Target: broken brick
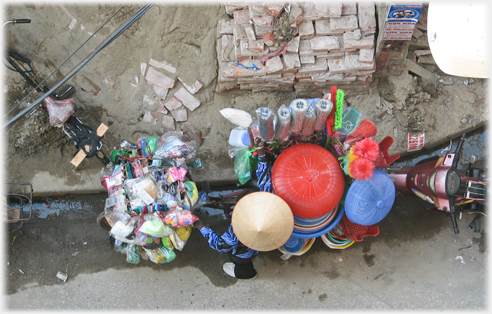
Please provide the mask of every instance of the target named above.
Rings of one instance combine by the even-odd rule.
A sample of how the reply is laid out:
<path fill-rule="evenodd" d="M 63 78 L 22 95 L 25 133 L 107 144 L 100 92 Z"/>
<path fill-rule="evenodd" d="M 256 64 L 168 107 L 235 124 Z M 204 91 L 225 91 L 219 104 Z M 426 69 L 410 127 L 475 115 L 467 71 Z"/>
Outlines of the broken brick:
<path fill-rule="evenodd" d="M 265 16 L 266 14 L 265 6 L 260 4 L 249 4 L 248 7 L 249 15 L 250 19 L 254 19 L 252 18 L 257 17 Z"/>
<path fill-rule="evenodd" d="M 282 11 L 283 10 L 285 5 L 282 3 L 267 3 L 265 6 L 265 12 L 275 17 L 277 17 Z"/>
<path fill-rule="evenodd" d="M 249 21 L 250 19 L 249 14 L 249 10 L 237 10 L 233 12 L 234 20 L 235 25 L 249 25 Z"/>
<path fill-rule="evenodd" d="M 172 116 L 164 115 L 162 118 L 162 127 L 167 130 L 176 130 L 174 118 Z"/>
<path fill-rule="evenodd" d="M 194 94 L 200 90 L 203 86 L 197 79 L 193 85 L 189 85 L 185 83 L 182 79 L 178 77 L 178 79 L 188 91 L 189 92 L 192 94 Z"/>
<path fill-rule="evenodd" d="M 162 73 L 156 70 L 152 67 L 149 67 L 149 68 L 145 77 L 148 83 L 159 86 L 163 88 L 167 88 L 169 89 L 173 87 L 175 82 L 176 81 L 168 77 Z"/>
<path fill-rule="evenodd" d="M 170 111 L 175 110 L 181 107 L 182 105 L 182 104 L 177 98 L 173 96 L 170 100 L 169 100 L 163 105 Z"/>
<path fill-rule="evenodd" d="M 285 67 L 283 68 L 286 70 L 291 70 L 300 68 L 301 64 L 298 54 L 294 54 L 288 53 L 284 55 L 283 54 L 283 59 Z"/>
<path fill-rule="evenodd" d="M 309 64 L 314 64 L 315 62 L 316 57 L 314 56 L 300 56 L 300 61 L 302 65 Z"/>
<path fill-rule="evenodd" d="M 165 99 L 167 96 L 169 88 L 164 88 L 160 86 L 156 85 L 153 85 L 153 88 L 159 99 Z"/>
<path fill-rule="evenodd" d="M 168 62 L 162 61 L 160 62 L 153 59 L 150 59 L 149 64 L 151 66 L 153 66 L 157 68 L 163 69 L 171 73 L 175 74 L 177 70 L 176 68 L 167 63 Z"/>
<path fill-rule="evenodd" d="M 259 52 L 263 52 L 265 47 L 264 48 L 264 44 L 263 40 L 250 40 L 248 43 L 248 51 Z"/>
<path fill-rule="evenodd" d="M 171 111 L 171 114 L 176 122 L 183 122 L 188 120 L 187 110 L 185 109 L 181 109 L 179 110 L 175 110 Z"/>
<path fill-rule="evenodd" d="M 256 40 L 256 37 L 253 26 L 251 25 L 249 25 L 245 27 L 244 28 L 246 35 L 246 37 L 249 41 Z"/>
<path fill-rule="evenodd" d="M 268 74 L 273 73 L 279 72 L 279 71 L 283 70 L 283 64 L 281 59 L 280 56 L 276 56 L 267 60 L 265 66 L 266 70 Z"/>
<path fill-rule="evenodd" d="M 275 43 L 275 38 L 273 34 L 272 33 L 268 33 L 263 35 L 263 41 L 265 45 L 269 46 L 273 46 Z"/>
<path fill-rule="evenodd" d="M 299 52 L 299 48 L 300 38 L 301 37 L 297 36 L 292 39 L 292 40 L 288 42 L 287 47 L 287 52 L 297 53 Z"/>
<path fill-rule="evenodd" d="M 269 15 L 265 15 L 265 16 L 258 17 L 254 17 L 252 20 L 255 27 L 255 31 L 257 36 L 262 36 L 265 34 L 273 31 L 273 16 Z"/>
<path fill-rule="evenodd" d="M 174 97 L 175 97 L 183 103 L 183 105 L 192 111 L 196 109 L 196 108 L 200 106 L 200 101 L 191 94 L 183 87 L 177 91 L 174 95 Z"/>
<path fill-rule="evenodd" d="M 340 30 L 334 31 L 331 30 L 330 21 L 330 19 L 319 19 L 321 20 L 316 20 L 314 21 L 315 33 L 316 36 L 336 35 L 342 35 L 344 32 Z"/>

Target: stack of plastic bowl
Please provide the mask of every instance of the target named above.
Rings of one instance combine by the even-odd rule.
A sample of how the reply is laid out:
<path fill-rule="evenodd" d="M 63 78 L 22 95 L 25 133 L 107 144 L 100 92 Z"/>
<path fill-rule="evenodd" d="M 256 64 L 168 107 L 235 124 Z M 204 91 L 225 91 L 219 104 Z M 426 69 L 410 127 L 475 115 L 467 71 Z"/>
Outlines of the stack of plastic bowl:
<path fill-rule="evenodd" d="M 336 226 L 342 218 L 344 210 L 339 204 L 344 192 L 345 181 L 343 172 L 336 158 L 327 150 L 319 145 L 309 144 L 298 144 L 288 148 L 279 155 L 272 169 L 272 182 L 274 193 L 282 198 L 290 207 L 294 215 L 294 229 L 292 235 L 297 238 L 308 239 L 317 237 L 328 232 Z"/>

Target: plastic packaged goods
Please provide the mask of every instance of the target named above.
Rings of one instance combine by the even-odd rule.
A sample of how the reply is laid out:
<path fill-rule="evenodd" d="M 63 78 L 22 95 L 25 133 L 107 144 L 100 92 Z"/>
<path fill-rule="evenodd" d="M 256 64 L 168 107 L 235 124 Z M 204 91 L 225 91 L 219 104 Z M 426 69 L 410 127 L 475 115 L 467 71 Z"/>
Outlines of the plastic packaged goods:
<path fill-rule="evenodd" d="M 291 124 L 290 129 L 292 135 L 296 135 L 300 133 L 302 129 L 306 113 L 309 108 L 309 105 L 307 101 L 303 99 L 297 99 L 293 101 L 292 101 L 290 105 L 292 118 L 291 120 Z"/>
<path fill-rule="evenodd" d="M 323 130 L 326 126 L 326 123 L 327 119 L 333 108 L 333 105 L 331 101 L 326 99 L 321 99 L 315 103 L 317 114 L 316 123 L 315 121 L 314 127 L 314 131 L 319 131 Z"/>
<path fill-rule="evenodd" d="M 288 141 L 290 133 L 291 115 L 291 113 L 288 107 L 284 104 L 278 109 L 277 114 L 277 115 L 276 138 L 280 140 L 281 141 Z"/>
<path fill-rule="evenodd" d="M 307 109 L 303 125 L 301 132 L 301 135 L 306 136 L 311 136 L 314 132 L 314 125 L 316 121 L 316 108 L 313 106 L 309 106 L 308 111 Z"/>
<path fill-rule="evenodd" d="M 229 145 L 237 147 L 249 147 L 251 144 L 249 135 L 247 129 L 241 127 L 237 127 L 233 129 L 232 128 L 229 138 Z"/>
<path fill-rule="evenodd" d="M 265 107 L 261 107 L 256 110 L 258 120 L 260 136 L 261 139 L 266 142 L 272 142 L 274 138 L 275 134 L 275 119 L 276 117 L 274 113 L 270 108 Z"/>

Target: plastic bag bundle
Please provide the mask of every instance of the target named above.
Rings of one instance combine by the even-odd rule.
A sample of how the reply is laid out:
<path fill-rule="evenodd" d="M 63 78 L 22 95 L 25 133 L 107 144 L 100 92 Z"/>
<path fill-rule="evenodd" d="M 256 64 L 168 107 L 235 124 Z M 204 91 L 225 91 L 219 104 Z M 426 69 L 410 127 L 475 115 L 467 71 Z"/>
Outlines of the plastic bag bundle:
<path fill-rule="evenodd" d="M 303 99 L 297 99 L 293 101 L 292 101 L 290 105 L 292 118 L 291 121 L 291 127 L 290 125 L 291 134 L 296 135 L 300 133 L 302 129 L 306 113 L 309 108 L 309 105 L 307 101 Z"/>
<path fill-rule="evenodd" d="M 324 129 L 325 128 L 327 119 L 333 108 L 333 103 L 330 101 L 325 99 L 321 99 L 315 103 L 316 108 L 317 112 L 317 116 L 316 121 L 314 125 L 314 131 L 320 131 Z"/>
<path fill-rule="evenodd" d="M 281 141 L 287 141 L 289 138 L 290 127 L 291 121 L 291 113 L 287 106 L 284 104 L 278 109 L 277 114 L 276 138 L 280 140 Z"/>
<path fill-rule="evenodd" d="M 62 127 L 63 125 L 74 112 L 74 103 L 73 98 L 62 100 L 55 100 L 49 96 L 44 99 L 48 112 L 50 125 L 56 127 Z"/>
<path fill-rule="evenodd" d="M 316 121 L 316 108 L 313 106 L 309 106 L 309 107 L 306 113 L 303 125 L 303 127 L 301 131 L 301 135 L 306 136 L 311 136 L 314 132 L 314 125 Z"/>
<path fill-rule="evenodd" d="M 258 120 L 260 135 L 260 137 L 263 141 L 268 142 L 272 142 L 274 138 L 275 134 L 275 120 L 276 116 L 271 108 L 261 107 L 256 110 Z"/>
<path fill-rule="evenodd" d="M 251 115 L 247 112 L 243 110 L 231 108 L 227 108 L 220 110 L 220 113 L 228 120 L 232 123 L 239 126 L 246 128 L 247 128 L 251 125 L 253 121 Z"/>

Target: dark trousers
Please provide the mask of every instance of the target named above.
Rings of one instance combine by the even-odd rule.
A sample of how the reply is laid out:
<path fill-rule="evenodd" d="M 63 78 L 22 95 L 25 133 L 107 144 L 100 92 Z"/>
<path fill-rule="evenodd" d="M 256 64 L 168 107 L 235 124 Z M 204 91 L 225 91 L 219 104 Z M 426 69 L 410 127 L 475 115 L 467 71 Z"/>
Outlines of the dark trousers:
<path fill-rule="evenodd" d="M 227 252 L 229 258 L 231 262 L 235 264 L 235 266 L 234 270 L 236 278 L 241 279 L 250 279 L 256 276 L 258 274 L 257 273 L 252 262 L 253 257 L 249 258 L 240 258 L 236 256 L 232 255 L 231 251 Z"/>

